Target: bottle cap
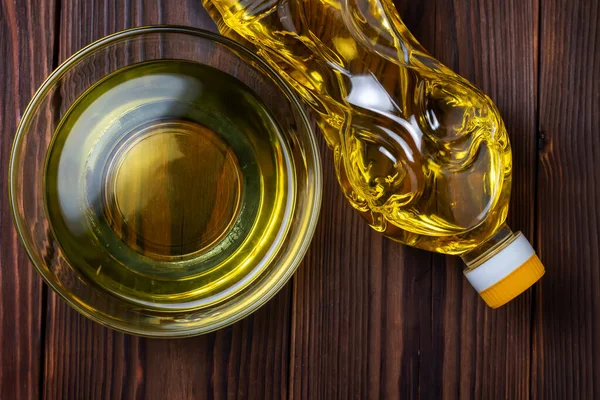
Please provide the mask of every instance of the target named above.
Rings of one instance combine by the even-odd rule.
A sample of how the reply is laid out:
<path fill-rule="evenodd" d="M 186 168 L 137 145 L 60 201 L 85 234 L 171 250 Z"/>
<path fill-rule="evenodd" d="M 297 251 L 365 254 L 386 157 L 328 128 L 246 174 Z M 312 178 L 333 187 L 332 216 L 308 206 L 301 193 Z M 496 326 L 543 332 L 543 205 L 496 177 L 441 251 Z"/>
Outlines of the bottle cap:
<path fill-rule="evenodd" d="M 465 276 L 488 305 L 492 308 L 497 308 L 505 304 L 522 293 L 542 277 L 545 271 L 543 266 L 529 242 L 519 231 L 513 240 L 496 254 L 476 267 L 465 271 Z"/>

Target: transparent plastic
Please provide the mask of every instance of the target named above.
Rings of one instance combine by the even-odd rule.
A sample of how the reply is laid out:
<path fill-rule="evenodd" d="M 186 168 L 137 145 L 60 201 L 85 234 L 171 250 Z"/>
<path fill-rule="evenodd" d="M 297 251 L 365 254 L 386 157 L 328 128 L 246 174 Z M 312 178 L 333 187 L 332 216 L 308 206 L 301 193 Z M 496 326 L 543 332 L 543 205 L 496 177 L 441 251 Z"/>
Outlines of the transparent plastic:
<path fill-rule="evenodd" d="M 278 71 L 311 107 L 334 157 L 338 180 L 347 199 L 374 229 L 395 240 L 423 249 L 448 254 L 463 254 L 478 247 L 502 227 L 505 221 L 509 203 L 512 168 L 509 138 L 496 106 L 483 92 L 430 56 L 415 39 L 401 21 L 393 4 L 388 0 L 203 0 L 205 7 L 223 34 L 255 47 L 259 55 Z"/>
<path fill-rule="evenodd" d="M 255 47 L 258 54 L 280 73 L 311 107 L 328 144 L 333 152 L 338 181 L 348 201 L 368 222 L 372 228 L 397 241 L 426 250 L 462 256 L 467 266 L 464 272 L 489 306 L 497 308 L 522 292 L 542 276 L 545 270 L 535 255 L 525 259 L 534 250 L 524 238 L 512 247 L 510 243 L 523 235 L 513 233 L 505 224 L 510 196 L 512 161 L 508 135 L 496 106 L 483 92 L 429 55 L 403 24 L 391 0 L 202 0 L 205 7 L 224 35 Z"/>

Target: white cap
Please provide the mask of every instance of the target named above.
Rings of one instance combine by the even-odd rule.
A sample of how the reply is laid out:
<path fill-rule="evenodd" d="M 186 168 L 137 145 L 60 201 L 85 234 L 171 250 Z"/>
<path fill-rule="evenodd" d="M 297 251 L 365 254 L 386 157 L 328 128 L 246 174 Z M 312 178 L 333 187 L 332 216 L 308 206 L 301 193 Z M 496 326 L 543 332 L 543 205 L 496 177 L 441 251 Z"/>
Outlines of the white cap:
<path fill-rule="evenodd" d="M 518 231 L 515 239 L 493 256 L 475 268 L 466 270 L 464 275 L 491 308 L 498 308 L 523 292 L 541 278 L 545 271 L 533 248 L 524 236 Z"/>

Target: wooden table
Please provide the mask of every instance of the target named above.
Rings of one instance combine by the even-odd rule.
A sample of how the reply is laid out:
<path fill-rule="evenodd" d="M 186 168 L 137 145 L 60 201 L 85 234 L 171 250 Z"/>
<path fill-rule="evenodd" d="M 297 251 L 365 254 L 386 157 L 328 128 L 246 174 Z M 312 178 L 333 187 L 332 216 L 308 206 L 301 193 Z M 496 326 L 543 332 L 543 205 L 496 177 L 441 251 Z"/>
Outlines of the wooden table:
<path fill-rule="evenodd" d="M 462 276 L 460 260 L 404 247 L 373 233 L 345 201 L 334 178 L 331 156 L 322 142 L 325 188 L 322 218 L 308 255 L 291 282 L 273 300 L 249 318 L 213 334 L 184 340 L 149 340 L 117 333 L 82 318 L 44 285 L 27 258 L 13 229 L 6 192 L 8 155 L 18 120 L 34 91 L 57 64 L 91 41 L 124 28 L 149 24 L 172 23 L 215 29 L 197 0 L 0 0 L 1 247 L 0 258 L 0 399 L 91 399 L 128 398 L 171 399 L 278 398 L 341 399 L 360 398 L 585 399 L 600 398 L 600 21 L 599 0 L 405 0 L 399 7 L 407 25 L 434 56 L 484 89 L 495 100 L 504 117 L 513 144 L 515 174 L 509 223 L 532 240 L 548 271 L 541 283 L 500 310 L 489 310 Z"/>

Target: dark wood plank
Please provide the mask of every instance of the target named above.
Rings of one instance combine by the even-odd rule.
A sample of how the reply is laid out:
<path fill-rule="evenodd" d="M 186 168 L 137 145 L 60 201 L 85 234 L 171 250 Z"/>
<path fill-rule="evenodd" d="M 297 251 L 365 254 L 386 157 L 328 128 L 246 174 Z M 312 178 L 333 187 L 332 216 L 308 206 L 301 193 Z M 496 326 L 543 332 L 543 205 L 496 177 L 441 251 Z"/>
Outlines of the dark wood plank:
<path fill-rule="evenodd" d="M 331 152 L 323 144 L 321 152 L 324 178 L 324 195 L 320 222 L 308 254 L 294 279 L 294 303 L 293 307 L 290 394 L 294 399 L 415 398 L 426 393 L 420 385 L 420 377 L 424 369 L 431 366 L 422 364 L 420 343 L 431 340 L 431 254 L 388 240 L 370 229 L 366 223 L 351 207 L 342 194 L 336 178 Z M 427 45 L 433 42 L 432 28 L 435 16 L 432 1 L 402 2 L 401 9 L 410 26 Z"/>
<path fill-rule="evenodd" d="M 534 222 L 536 143 L 537 49 L 538 12 L 537 0 L 492 2 L 484 0 L 442 0 L 437 2 L 435 55 L 444 63 L 483 89 L 497 104 L 510 136 L 513 153 L 513 174 L 512 195 L 508 223 L 514 231 L 520 230 L 534 243 Z M 452 257 L 436 257 L 433 280 L 434 299 L 432 320 L 434 335 L 431 347 L 435 357 L 433 368 L 437 374 L 430 382 L 442 382 L 441 394 L 436 391 L 434 398 L 513 399 L 528 398 L 530 392 L 531 290 L 498 310 L 489 310 L 462 275 L 463 266 L 460 260 Z"/>
<path fill-rule="evenodd" d="M 85 319 L 70 308 L 53 293 L 49 293 L 45 368 L 44 373 L 44 397 L 51 399 L 79 398 L 84 399 L 98 399 L 137 398 L 141 399 L 238 398 L 284 398 L 287 392 L 291 295 L 289 284 L 272 300 L 252 316 L 230 327 L 213 334 L 183 340 L 155 340 L 139 338 L 111 331 Z M 60 59 L 64 59 L 85 45 L 108 34 L 128 27 L 162 23 L 180 24 L 215 29 L 199 1 L 131 0 L 61 0 Z"/>
<path fill-rule="evenodd" d="M 419 361 L 410 356 L 418 351 L 421 337 L 429 334 L 420 330 L 429 324 L 431 277 L 430 270 L 431 256 L 427 253 L 399 245 L 370 230 L 366 224 L 352 209 L 338 189 L 332 159 L 323 148 L 325 183 L 325 193 L 321 221 L 308 254 L 294 279 L 294 301 L 293 310 L 290 391 L 293 399 L 401 398 L 414 397 L 418 392 Z"/>
<path fill-rule="evenodd" d="M 600 163 L 600 138 L 598 130 L 600 122 L 600 3 L 596 1 L 542 0 L 541 5 L 540 62 L 540 103 L 539 126 L 540 131 L 538 225 L 538 248 L 547 268 L 547 275 L 542 283 L 541 300 L 535 310 L 535 324 L 533 370 L 534 387 L 531 398 L 558 399 L 585 399 L 600 398 L 600 272 L 599 266 L 600 230 Z"/>
<path fill-rule="evenodd" d="M 54 45 L 54 9 L 49 2 L 33 0 L 25 2 L 4 1 L 0 3 L 0 85 L 0 230 L 0 399 L 32 399 L 38 397 L 40 381 L 40 369 L 43 304 L 42 282 L 19 242 L 13 226 L 7 191 L 9 154 L 17 124 L 26 106 L 37 87 L 51 71 Z"/>
<path fill-rule="evenodd" d="M 527 294 L 500 310 L 493 311 L 487 308 L 463 277 L 461 261 L 457 258 L 432 255 L 399 245 L 370 232 L 336 191 L 336 184 L 329 154 L 323 156 L 326 189 L 321 224 L 308 257 L 296 277 L 294 296 L 291 392 L 295 398 L 525 398 L 529 395 L 531 296 Z M 480 86 L 495 99 L 503 115 L 513 143 L 515 172 L 510 225 L 521 230 L 532 239 L 534 225 L 536 56 L 537 11 L 536 1 L 510 2 L 427 0 L 419 2 L 400 2 L 399 8 L 407 25 L 424 46 L 445 63 Z"/>
<path fill-rule="evenodd" d="M 50 296 L 49 302 L 44 387 L 44 397 L 50 399 L 180 399 L 267 398 L 271 399 L 284 398 L 287 392 L 289 334 L 291 290 L 289 284 L 277 296 L 251 316 L 236 324 L 212 334 L 186 339 L 170 340 L 148 339 L 122 334 L 103 327 L 84 318 L 71 309 L 55 295 Z"/>

